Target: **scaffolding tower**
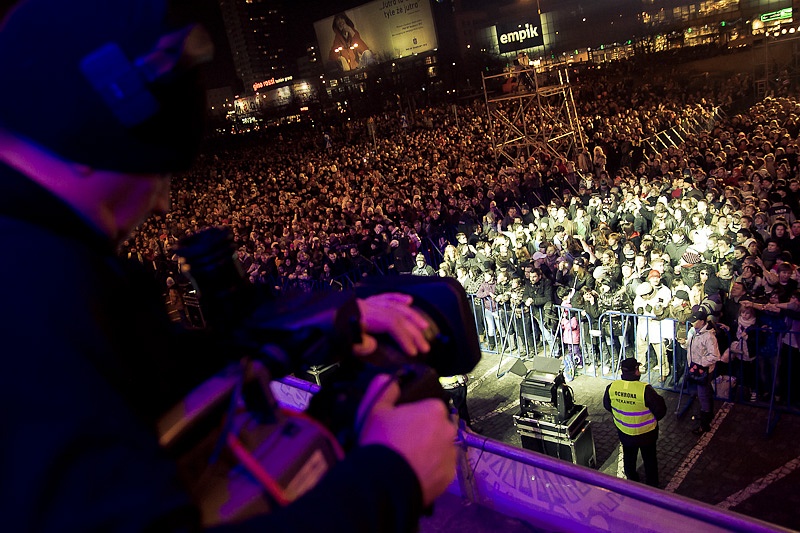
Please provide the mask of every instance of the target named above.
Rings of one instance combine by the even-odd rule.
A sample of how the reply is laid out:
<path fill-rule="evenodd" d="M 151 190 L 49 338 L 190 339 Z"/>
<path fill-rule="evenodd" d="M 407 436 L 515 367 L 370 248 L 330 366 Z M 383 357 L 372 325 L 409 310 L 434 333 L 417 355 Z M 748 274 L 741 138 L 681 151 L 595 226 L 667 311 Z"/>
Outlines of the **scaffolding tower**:
<path fill-rule="evenodd" d="M 572 158 L 579 148 L 585 148 L 585 141 L 574 101 L 567 68 L 563 66 L 546 70 L 525 66 L 518 66 L 499 75 L 483 76 L 483 85 L 492 143 L 496 159 L 504 158 L 511 162 L 529 158 L 538 153 L 547 153 L 553 157 Z"/>

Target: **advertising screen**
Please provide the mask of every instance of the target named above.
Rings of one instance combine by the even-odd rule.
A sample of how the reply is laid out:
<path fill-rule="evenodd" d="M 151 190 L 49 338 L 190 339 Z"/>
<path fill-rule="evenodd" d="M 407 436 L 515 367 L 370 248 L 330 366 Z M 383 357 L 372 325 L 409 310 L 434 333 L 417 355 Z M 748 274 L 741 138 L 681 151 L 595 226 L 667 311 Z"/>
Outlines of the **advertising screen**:
<path fill-rule="evenodd" d="M 314 26 L 323 59 L 326 63 L 326 71 L 346 72 L 368 67 L 375 64 L 433 50 L 438 46 L 431 8 L 430 0 L 377 0 L 315 22 Z"/>

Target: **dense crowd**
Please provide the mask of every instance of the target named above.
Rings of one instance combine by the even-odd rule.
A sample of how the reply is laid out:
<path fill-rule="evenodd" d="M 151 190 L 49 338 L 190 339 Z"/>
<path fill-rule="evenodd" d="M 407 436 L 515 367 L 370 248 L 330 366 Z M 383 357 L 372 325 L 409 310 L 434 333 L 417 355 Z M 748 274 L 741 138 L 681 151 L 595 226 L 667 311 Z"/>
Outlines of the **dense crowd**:
<path fill-rule="evenodd" d="M 542 153 L 507 161 L 494 158 L 483 100 L 466 106 L 418 109 L 407 120 L 398 109 L 373 118 L 378 134 L 368 138 L 364 123 L 353 121 L 328 130 L 329 147 L 319 131 L 285 132 L 273 141 L 206 154 L 192 172 L 176 177 L 171 213 L 151 219 L 122 250 L 155 267 L 171 284 L 181 272 L 158 265 L 169 264 L 177 239 L 209 225 L 232 227 L 242 266 L 252 282 L 280 288 L 346 287 L 362 276 L 402 274 L 453 276 L 479 301 L 474 307 L 485 348 L 528 353 L 529 338 L 556 332 L 581 365 L 608 363 L 614 351 L 629 347 L 660 376 L 661 383 L 684 372 L 674 354 L 685 347 L 685 325 L 696 305 L 706 310 L 749 393 L 771 390 L 773 370 L 779 364 L 777 394 L 785 393 L 790 363 L 800 350 L 800 298 L 798 291 L 800 248 L 799 100 L 792 94 L 770 96 L 741 112 L 722 115 L 705 131 L 687 134 L 669 146 L 652 143 L 655 134 L 689 118 L 708 117 L 746 98 L 753 82 L 746 76 L 687 79 L 622 63 L 583 72 L 573 83 L 588 146 L 565 159 Z M 591 343 L 585 325 L 558 310 L 572 306 L 596 322 L 609 310 L 643 317 L 626 333 L 626 321 L 613 322 L 603 341 Z M 535 320 L 522 320 L 514 305 L 528 310 Z"/>

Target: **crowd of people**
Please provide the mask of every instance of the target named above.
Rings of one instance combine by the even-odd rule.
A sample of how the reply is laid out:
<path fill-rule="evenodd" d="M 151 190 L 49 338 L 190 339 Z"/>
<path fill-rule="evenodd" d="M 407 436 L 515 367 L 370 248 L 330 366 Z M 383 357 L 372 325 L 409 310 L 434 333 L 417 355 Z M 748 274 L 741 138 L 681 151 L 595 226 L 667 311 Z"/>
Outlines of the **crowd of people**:
<path fill-rule="evenodd" d="M 367 139 L 353 123 L 328 131 L 332 146 L 320 145 L 320 132 L 283 132 L 275 145 L 259 144 L 206 154 L 192 171 L 177 177 L 171 213 L 150 219 L 122 250 L 157 269 L 180 237 L 212 224 L 232 227 L 243 267 L 252 282 L 280 288 L 342 288 L 374 273 L 455 276 L 476 299 L 476 317 L 484 348 L 531 355 L 532 339 L 543 339 L 554 355 L 570 352 L 577 367 L 596 365 L 608 373 L 618 353 L 632 352 L 657 382 L 672 387 L 684 372 L 687 321 L 701 308 L 719 335 L 722 357 L 739 376 L 753 401 L 758 393 L 785 398 L 793 361 L 800 348 L 800 298 L 797 291 L 800 256 L 800 176 L 798 168 L 800 99 L 790 93 L 771 96 L 734 114 L 733 105 L 747 98 L 753 82 L 746 76 L 688 78 L 621 63 L 583 72 L 574 79 L 576 103 L 588 145 L 567 159 L 540 152 L 511 161 L 495 158 L 483 101 L 459 107 L 455 115 L 449 106 L 417 110 L 408 129 L 399 112 L 373 117 L 379 136 Z M 653 142 L 656 134 L 689 118 L 717 116 L 706 131 L 692 132 L 668 145 Z M 637 315 L 609 320 L 606 333 L 593 331 L 604 312 Z M 173 280 L 181 273 L 174 268 L 160 274 Z"/>

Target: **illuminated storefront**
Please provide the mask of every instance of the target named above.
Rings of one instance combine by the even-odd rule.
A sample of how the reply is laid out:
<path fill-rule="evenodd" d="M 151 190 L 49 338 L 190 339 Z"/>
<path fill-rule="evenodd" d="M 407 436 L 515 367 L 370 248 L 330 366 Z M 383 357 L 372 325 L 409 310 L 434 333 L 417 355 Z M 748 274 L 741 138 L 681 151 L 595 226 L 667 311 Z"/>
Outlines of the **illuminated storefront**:
<path fill-rule="evenodd" d="M 576 0 L 502 2 L 491 10 L 476 5 L 459 17 L 460 33 L 466 49 L 477 47 L 481 52 L 503 57 L 511 64 L 519 51 L 524 51 L 532 59 L 546 63 L 583 60 L 606 61 L 628 56 L 638 51 L 660 51 L 688 46 L 749 44 L 764 34 L 779 36 L 799 31 L 791 0 L 712 0 L 688 3 L 684 0 L 625 0 L 617 2 L 580 2 Z"/>

